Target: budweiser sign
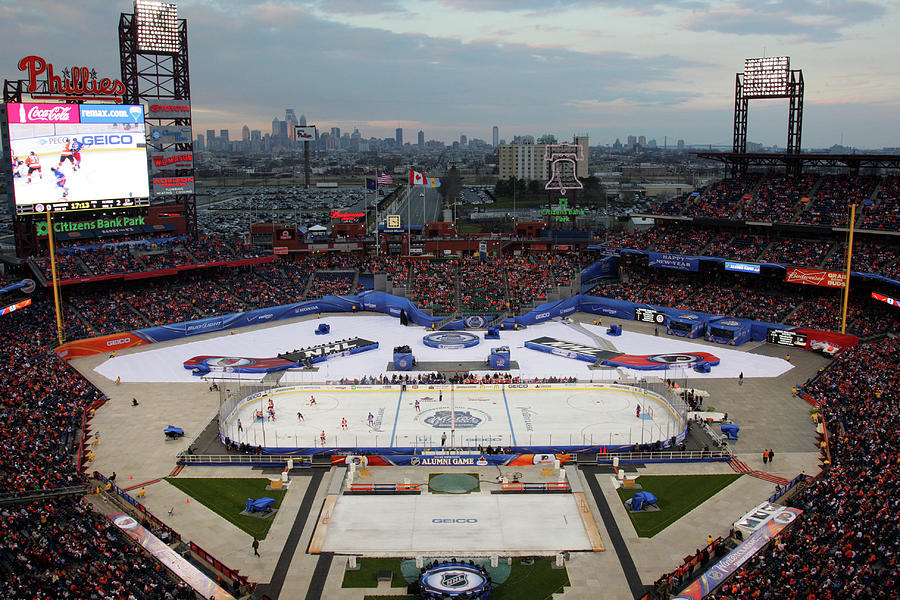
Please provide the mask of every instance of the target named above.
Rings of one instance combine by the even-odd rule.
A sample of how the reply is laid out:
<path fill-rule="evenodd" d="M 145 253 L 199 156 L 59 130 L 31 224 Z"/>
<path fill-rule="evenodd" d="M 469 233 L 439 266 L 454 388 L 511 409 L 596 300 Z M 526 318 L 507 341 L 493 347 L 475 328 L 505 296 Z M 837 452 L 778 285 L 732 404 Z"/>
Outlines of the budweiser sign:
<path fill-rule="evenodd" d="M 19 70 L 27 72 L 27 91 L 35 99 L 74 100 L 113 100 L 120 103 L 126 90 L 124 83 L 117 79 L 97 78 L 95 70 L 87 67 L 78 67 L 66 68 L 57 75 L 52 64 L 46 62 L 43 58 L 34 55 L 22 58 L 18 64 Z M 45 85 L 39 86 L 42 81 Z"/>
<path fill-rule="evenodd" d="M 786 268 L 786 282 L 835 288 L 841 288 L 845 287 L 846 277 L 844 273 L 814 269 L 794 268 Z"/>

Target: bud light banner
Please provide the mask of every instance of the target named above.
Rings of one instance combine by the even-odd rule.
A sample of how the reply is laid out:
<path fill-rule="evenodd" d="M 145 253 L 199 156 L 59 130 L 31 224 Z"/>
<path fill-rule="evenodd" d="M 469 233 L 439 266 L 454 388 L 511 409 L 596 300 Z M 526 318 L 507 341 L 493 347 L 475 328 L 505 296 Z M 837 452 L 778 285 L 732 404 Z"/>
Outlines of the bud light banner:
<path fill-rule="evenodd" d="M 699 258 L 686 256 L 675 254 L 668 254 L 648 252 L 648 266 L 653 267 L 697 272 L 699 269 Z"/>

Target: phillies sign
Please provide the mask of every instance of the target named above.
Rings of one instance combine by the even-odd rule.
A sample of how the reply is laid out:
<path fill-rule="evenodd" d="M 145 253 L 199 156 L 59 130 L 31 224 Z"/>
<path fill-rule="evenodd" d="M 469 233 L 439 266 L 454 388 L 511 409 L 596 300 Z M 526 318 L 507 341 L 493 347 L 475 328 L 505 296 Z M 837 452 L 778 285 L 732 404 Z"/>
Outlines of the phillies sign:
<path fill-rule="evenodd" d="M 85 67 L 64 68 L 58 75 L 52 65 L 39 56 L 30 55 L 21 59 L 18 64 L 18 69 L 27 73 L 27 91 L 34 99 L 71 100 L 112 100 L 120 103 L 126 91 L 125 85 L 121 80 L 104 78 L 98 80 L 96 70 Z M 38 84 L 45 83 L 42 90 Z"/>
<path fill-rule="evenodd" d="M 835 288 L 841 288 L 845 287 L 846 279 L 846 274 L 844 273 L 814 269 L 794 268 L 786 268 L 786 282 Z"/>

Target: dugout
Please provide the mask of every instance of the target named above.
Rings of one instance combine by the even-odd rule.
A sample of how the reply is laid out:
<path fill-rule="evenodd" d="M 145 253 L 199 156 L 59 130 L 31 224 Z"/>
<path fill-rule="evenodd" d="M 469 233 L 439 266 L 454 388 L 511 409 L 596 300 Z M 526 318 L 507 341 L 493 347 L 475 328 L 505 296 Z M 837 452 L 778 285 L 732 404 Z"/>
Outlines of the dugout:
<path fill-rule="evenodd" d="M 716 343 L 737 346 L 751 340 L 751 329 L 752 321 L 746 319 L 728 318 L 710 322 L 706 339 Z"/>
<path fill-rule="evenodd" d="M 707 330 L 708 320 L 697 314 L 686 313 L 679 315 L 670 315 L 667 326 L 667 334 L 680 337 L 693 338 L 698 338 L 704 335 Z"/>

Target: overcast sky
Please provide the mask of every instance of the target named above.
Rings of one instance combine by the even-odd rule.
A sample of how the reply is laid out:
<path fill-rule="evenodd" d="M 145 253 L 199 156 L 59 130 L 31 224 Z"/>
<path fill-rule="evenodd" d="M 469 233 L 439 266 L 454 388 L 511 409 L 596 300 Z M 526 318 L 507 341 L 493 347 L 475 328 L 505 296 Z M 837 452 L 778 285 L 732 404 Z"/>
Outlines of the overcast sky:
<path fill-rule="evenodd" d="M 404 127 L 405 141 L 413 141 L 421 128 L 428 139 L 455 140 L 462 134 L 491 142 L 491 126 L 499 125 L 501 139 L 516 135 L 552 133 L 561 138 L 587 132 L 593 145 L 632 135 L 698 144 L 731 144 L 735 72 L 742 71 L 744 57 L 789 55 L 792 68 L 803 70 L 806 88 L 802 147 L 824 147 L 838 143 L 869 148 L 900 146 L 900 2 L 868 0 L 442 0 L 420 1 L 394 0 L 179 0 L 179 16 L 188 20 L 194 132 L 228 127 L 234 140 L 243 124 L 271 132 L 271 120 L 289 106 L 321 128 L 359 129 L 363 136 L 393 137 L 395 127 Z M 21 79 L 16 63 L 23 56 L 36 53 L 58 66 L 95 66 L 101 75 L 119 77 L 117 24 L 120 12 L 134 11 L 129 0 L 0 0 L 0 77 Z M 786 146 L 787 104 L 783 99 L 750 102 L 749 140 Z"/>

